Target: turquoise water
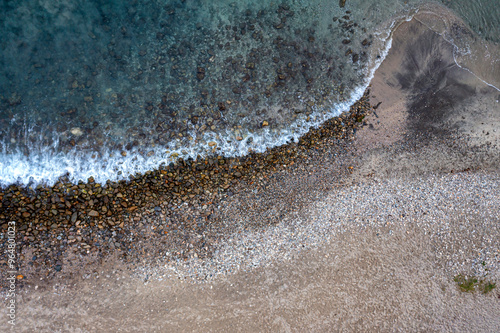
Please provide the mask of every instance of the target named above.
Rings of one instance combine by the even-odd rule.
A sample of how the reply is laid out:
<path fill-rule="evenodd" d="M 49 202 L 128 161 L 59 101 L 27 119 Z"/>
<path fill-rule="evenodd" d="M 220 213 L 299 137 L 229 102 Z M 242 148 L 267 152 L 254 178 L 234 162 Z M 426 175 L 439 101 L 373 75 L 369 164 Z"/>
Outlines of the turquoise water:
<path fill-rule="evenodd" d="M 195 158 L 209 154 L 240 155 L 295 140 L 310 128 L 345 110 L 363 93 L 373 73 L 390 46 L 390 31 L 398 20 L 409 18 L 421 8 L 422 1 L 347 1 L 342 9 L 337 1 L 318 0 L 308 1 L 216 1 L 64 1 L 26 0 L 0 3 L 0 49 L 0 184 L 54 182 L 63 174 L 75 181 L 93 176 L 99 182 L 119 179 L 169 163 L 180 156 Z M 445 1 L 444 4 L 454 10 L 477 34 L 477 39 L 493 44 L 499 41 L 499 7 L 496 1 Z M 467 49 L 469 43 L 465 37 L 460 49 Z"/>
<path fill-rule="evenodd" d="M 482 38 L 486 40 L 495 42 L 496 43 L 500 42 L 500 2 L 497 0 L 467 0 L 469 1 L 442 0 L 441 2 L 446 6 L 451 9 L 469 25 L 471 29 L 477 33 Z"/>

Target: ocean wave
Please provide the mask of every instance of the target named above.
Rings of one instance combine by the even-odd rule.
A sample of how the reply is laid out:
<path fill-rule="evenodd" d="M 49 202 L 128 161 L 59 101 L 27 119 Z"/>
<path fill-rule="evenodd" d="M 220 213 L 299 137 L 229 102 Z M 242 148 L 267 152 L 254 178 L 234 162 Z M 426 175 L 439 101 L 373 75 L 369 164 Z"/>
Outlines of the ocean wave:
<path fill-rule="evenodd" d="M 56 131 L 52 135 L 52 142 L 48 145 L 41 139 L 35 142 L 24 142 L 24 148 L 14 145 L 5 138 L 0 144 L 2 148 L 0 155 L 0 186 L 5 187 L 15 183 L 27 186 L 35 186 L 39 184 L 52 185 L 64 176 L 72 182 L 85 181 L 92 176 L 97 183 L 126 179 L 131 175 L 148 171 L 173 162 L 179 158 L 183 159 L 204 157 L 216 154 L 228 157 L 244 156 L 250 152 L 263 152 L 267 149 L 285 144 L 298 139 L 312 128 L 317 128 L 325 121 L 340 114 L 361 98 L 368 87 L 377 69 L 387 56 L 392 44 L 392 33 L 402 22 L 411 20 L 419 11 L 419 7 L 411 7 L 409 12 L 408 8 L 379 24 L 372 32 L 374 36 L 372 48 L 368 58 L 367 65 L 358 72 L 359 82 L 344 93 L 344 99 L 331 101 L 322 105 L 311 105 L 311 111 L 307 116 L 302 114 L 283 128 L 273 128 L 269 125 L 254 131 L 244 126 L 236 131 L 232 128 L 224 128 L 217 131 L 207 131 L 201 133 L 191 125 L 188 132 L 192 140 L 180 139 L 172 139 L 164 144 L 138 145 L 129 149 L 120 149 L 102 142 L 98 150 L 90 149 L 83 150 L 77 146 L 64 152 L 61 148 L 61 133 Z M 25 138 L 32 129 L 24 125 Z M 305 104 L 307 98 L 299 98 L 299 102 Z"/>

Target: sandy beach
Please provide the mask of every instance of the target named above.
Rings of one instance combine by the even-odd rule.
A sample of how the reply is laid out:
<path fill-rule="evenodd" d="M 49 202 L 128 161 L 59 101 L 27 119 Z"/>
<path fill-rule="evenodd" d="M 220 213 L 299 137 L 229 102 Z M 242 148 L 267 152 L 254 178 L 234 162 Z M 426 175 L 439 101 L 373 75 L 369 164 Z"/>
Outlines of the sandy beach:
<path fill-rule="evenodd" d="M 402 23 L 394 32 L 391 50 L 372 80 L 369 96 L 372 110 L 350 139 L 327 138 L 306 149 L 305 154 L 257 181 L 234 183 L 226 195 L 204 218 L 210 237 L 200 236 L 208 242 L 206 254 L 190 253 L 189 236 L 181 247 L 188 255 L 167 261 L 171 254 L 148 256 L 157 249 L 169 248 L 152 237 L 148 245 L 149 220 L 136 221 L 136 237 L 142 241 L 132 249 L 139 261 L 125 261 L 120 250 L 103 257 L 67 255 L 60 275 L 51 275 L 48 282 L 40 272 L 26 273 L 17 294 L 17 324 L 9 328 L 3 315 L 2 326 L 17 332 L 385 332 L 500 332 L 500 92 L 454 62 L 452 45 L 425 24 L 431 19 L 423 12 L 410 21 Z M 454 280 L 459 274 L 498 286 L 487 293 L 462 291 Z M 194 207 L 178 205 L 178 215 L 187 214 Z"/>

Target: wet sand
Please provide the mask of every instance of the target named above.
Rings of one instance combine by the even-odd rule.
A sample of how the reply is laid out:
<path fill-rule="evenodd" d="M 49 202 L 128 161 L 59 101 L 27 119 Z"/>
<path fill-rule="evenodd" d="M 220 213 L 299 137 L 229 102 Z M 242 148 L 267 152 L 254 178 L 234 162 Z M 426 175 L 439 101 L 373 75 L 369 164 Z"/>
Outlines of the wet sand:
<path fill-rule="evenodd" d="M 74 269 L 74 276 L 50 282 L 50 289 L 32 280 L 18 295 L 18 321 L 14 331 L 117 331 L 240 332 L 359 331 L 462 331 L 500 332 L 500 294 L 498 287 L 488 294 L 461 292 L 453 279 L 458 273 L 500 283 L 500 114 L 499 93 L 453 63 L 452 46 L 417 20 L 401 25 L 394 34 L 393 47 L 371 83 L 371 103 L 377 107 L 366 120 L 367 125 L 357 132 L 354 140 L 317 151 L 311 147 L 307 157 L 277 171 L 264 185 L 235 184 L 232 196 L 221 202 L 214 213 L 223 226 L 209 258 L 147 263 L 132 267 L 113 257 L 85 272 Z"/>

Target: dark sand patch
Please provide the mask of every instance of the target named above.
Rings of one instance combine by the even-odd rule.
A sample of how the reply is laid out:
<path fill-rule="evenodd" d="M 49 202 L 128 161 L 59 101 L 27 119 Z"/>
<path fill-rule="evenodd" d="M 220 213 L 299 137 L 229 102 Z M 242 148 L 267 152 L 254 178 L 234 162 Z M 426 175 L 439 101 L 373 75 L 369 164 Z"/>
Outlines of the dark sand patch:
<path fill-rule="evenodd" d="M 499 281 L 500 243 L 498 143 L 483 131 L 487 122 L 493 130 L 499 124 L 497 94 L 481 82 L 450 63 L 448 46 L 414 20 L 399 27 L 394 36 L 393 48 L 373 80 L 372 93 L 381 103 L 356 141 L 318 151 L 311 147 L 306 157 L 280 170 L 263 183 L 236 185 L 232 196 L 221 202 L 213 214 L 228 227 L 215 246 L 217 250 L 210 259 L 149 265 L 132 277 L 128 268 L 111 258 L 102 266 L 97 266 L 83 278 L 68 279 L 47 290 L 37 290 L 32 282 L 19 296 L 19 325 L 15 331 L 49 330 L 80 331 L 285 331 L 496 331 L 500 330 L 500 304 L 497 290 L 487 295 L 460 293 L 453 281 L 454 274 L 472 274 Z M 420 39 L 422 56 L 409 63 L 415 49 L 408 46 Z M 208 282 L 193 285 L 192 277 Z M 487 272 L 480 262 L 486 262 Z"/>

